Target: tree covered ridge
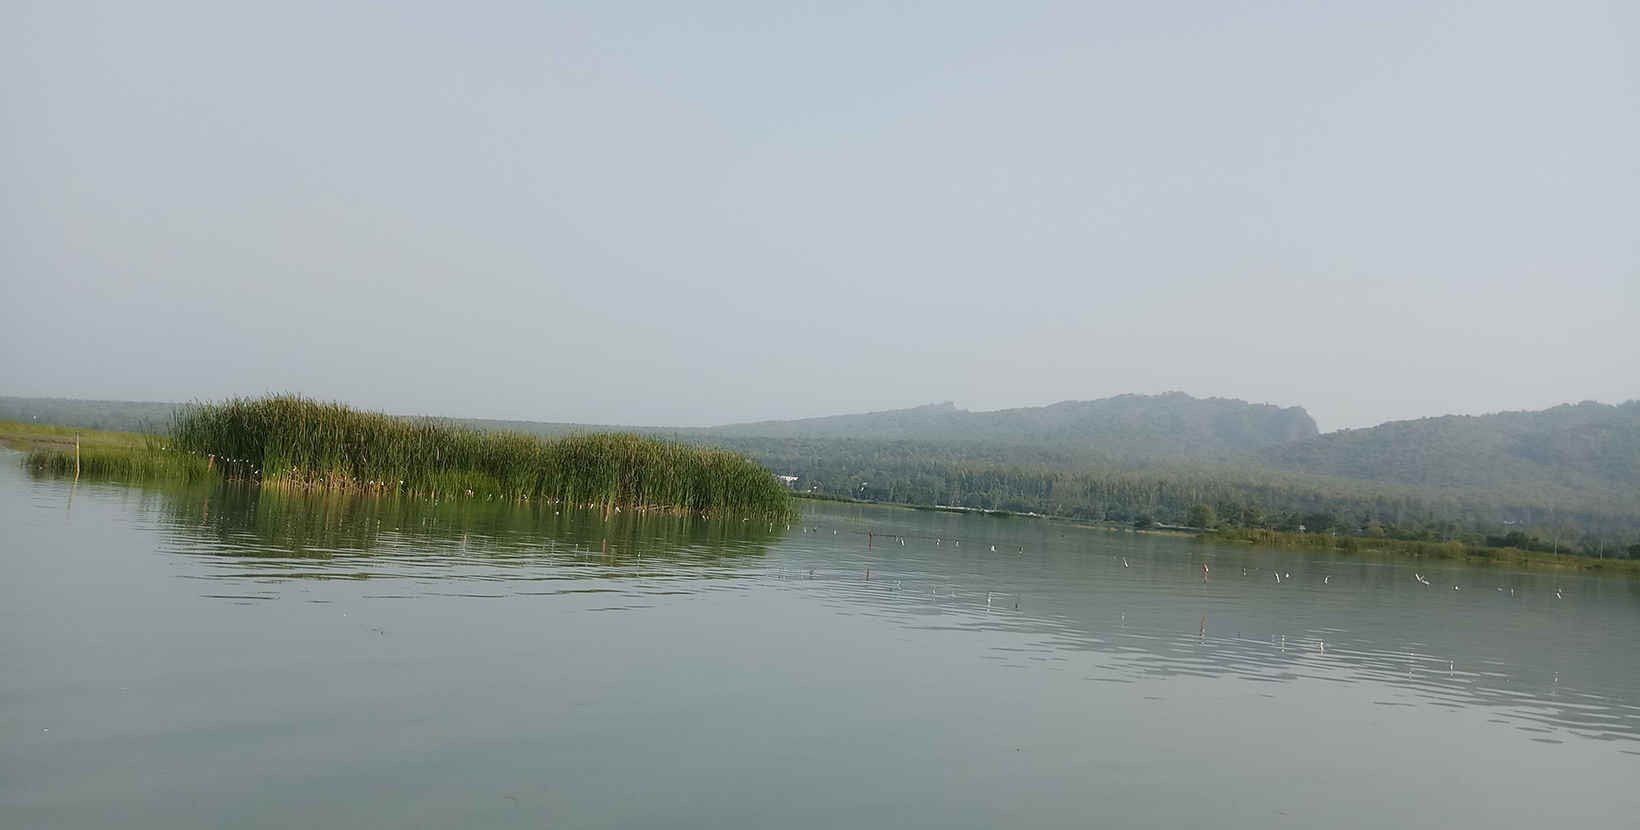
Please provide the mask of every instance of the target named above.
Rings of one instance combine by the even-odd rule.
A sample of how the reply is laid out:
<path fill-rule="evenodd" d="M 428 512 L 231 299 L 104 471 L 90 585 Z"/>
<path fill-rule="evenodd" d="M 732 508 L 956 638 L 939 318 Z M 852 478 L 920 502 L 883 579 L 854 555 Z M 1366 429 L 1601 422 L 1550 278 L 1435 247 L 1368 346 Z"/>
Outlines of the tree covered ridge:
<path fill-rule="evenodd" d="M 1368 429 L 1341 431 L 1258 451 L 1251 458 L 1254 465 L 1334 477 L 1404 484 L 1451 493 L 1486 493 L 1513 501 L 1561 506 L 1578 501 L 1613 511 L 1640 511 L 1640 400 L 1614 405 L 1586 402 L 1534 412 L 1511 412 L 1480 416 L 1449 416 L 1388 423 Z"/>
<path fill-rule="evenodd" d="M 1588 402 L 1541 411 L 1430 418 L 1300 438 L 1249 451 L 1190 455 L 1112 453 L 1097 445 L 1043 442 L 1033 444 L 925 439 L 887 440 L 864 437 L 795 437 L 716 435 L 715 442 L 754 456 L 775 471 L 800 476 L 799 487 L 816 493 L 912 504 L 936 504 L 1123 521 L 1153 520 L 1185 524 L 1196 507 L 1211 507 L 1224 522 L 1237 524 L 1254 515 L 1265 517 L 1250 525 L 1292 530 L 1301 525 L 1351 533 L 1388 532 L 1398 538 L 1503 538 L 1509 534 L 1533 534 L 1552 549 L 1561 538 L 1627 550 L 1640 532 L 1640 401 L 1614 405 Z"/>

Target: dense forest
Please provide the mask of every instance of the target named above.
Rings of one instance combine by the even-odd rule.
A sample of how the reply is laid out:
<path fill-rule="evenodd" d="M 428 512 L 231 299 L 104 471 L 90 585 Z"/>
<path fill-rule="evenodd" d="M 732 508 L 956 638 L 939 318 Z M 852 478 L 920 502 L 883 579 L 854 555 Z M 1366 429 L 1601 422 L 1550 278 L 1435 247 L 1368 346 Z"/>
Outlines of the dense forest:
<path fill-rule="evenodd" d="M 1588 402 L 1535 412 L 1509 412 L 1483 416 L 1450 416 L 1389 423 L 1369 429 L 1347 430 L 1259 450 L 1253 457 L 1259 466 L 1367 481 L 1393 482 L 1456 495 L 1483 493 L 1500 502 L 1627 515 L 1640 509 L 1640 400 L 1612 406 Z"/>
<path fill-rule="evenodd" d="M 814 496 L 1045 514 L 1092 520 L 1183 525 L 1198 523 L 1205 510 L 1219 526 L 1385 536 L 1419 540 L 1512 540 L 1513 547 L 1629 554 L 1640 538 L 1640 400 L 1613 406 L 1588 402 L 1540 411 L 1429 418 L 1320 435 L 1304 410 L 1170 393 L 975 413 L 944 404 L 887 412 L 695 429 L 625 427 L 621 429 L 741 453 L 794 480 L 793 490 Z M 137 430 L 165 420 L 174 405 L 0 398 L 0 419 Z M 611 429 L 594 425 L 468 420 L 470 426 L 549 436 Z"/>

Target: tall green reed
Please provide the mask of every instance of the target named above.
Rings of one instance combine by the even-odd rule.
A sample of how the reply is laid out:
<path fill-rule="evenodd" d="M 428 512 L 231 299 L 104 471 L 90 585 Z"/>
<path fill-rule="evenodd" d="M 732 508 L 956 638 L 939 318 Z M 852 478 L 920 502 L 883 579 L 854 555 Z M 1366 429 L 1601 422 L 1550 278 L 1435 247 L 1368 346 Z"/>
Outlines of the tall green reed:
<path fill-rule="evenodd" d="M 361 489 L 394 494 L 554 501 L 607 507 L 663 508 L 710 514 L 786 514 L 792 510 L 786 487 L 753 460 L 725 451 L 689 446 L 621 433 L 582 434 L 547 440 L 506 432 L 484 432 L 432 419 L 402 419 L 291 395 L 239 398 L 187 407 L 172 417 L 167 451 L 199 457 L 225 477 L 296 489 Z"/>

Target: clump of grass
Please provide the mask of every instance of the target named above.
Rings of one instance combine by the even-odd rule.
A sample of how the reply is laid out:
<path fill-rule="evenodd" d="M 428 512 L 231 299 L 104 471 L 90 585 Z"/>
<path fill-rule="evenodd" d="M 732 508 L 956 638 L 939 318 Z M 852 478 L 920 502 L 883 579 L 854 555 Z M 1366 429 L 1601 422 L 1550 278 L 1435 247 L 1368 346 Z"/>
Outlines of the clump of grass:
<path fill-rule="evenodd" d="M 77 471 L 88 477 L 118 479 L 135 483 L 150 480 L 177 480 L 187 482 L 203 481 L 216 477 L 207 459 L 183 453 L 169 452 L 145 446 L 130 449 L 106 447 L 81 448 Z M 39 473 L 71 476 L 76 474 L 76 455 L 74 449 L 54 445 L 31 449 L 25 462 L 30 470 Z"/>
<path fill-rule="evenodd" d="M 100 478 L 115 478 L 127 481 L 164 480 L 199 481 L 214 477 L 208 460 L 187 454 L 162 451 L 163 439 L 153 435 L 87 430 L 49 425 L 0 422 L 0 442 L 14 449 L 26 451 L 25 466 L 34 473 L 74 475 L 76 471 L 76 456 L 78 451 L 78 470 L 83 475 Z"/>
<path fill-rule="evenodd" d="M 506 432 L 483 432 L 430 419 L 407 420 L 287 395 L 193 405 L 174 414 L 163 454 L 190 455 L 226 478 L 296 489 L 359 490 L 440 498 L 475 496 L 521 500 L 542 500 L 594 506 L 674 509 L 705 514 L 787 514 L 792 510 L 788 490 L 758 463 L 736 454 L 617 433 L 583 434 L 548 440 Z"/>

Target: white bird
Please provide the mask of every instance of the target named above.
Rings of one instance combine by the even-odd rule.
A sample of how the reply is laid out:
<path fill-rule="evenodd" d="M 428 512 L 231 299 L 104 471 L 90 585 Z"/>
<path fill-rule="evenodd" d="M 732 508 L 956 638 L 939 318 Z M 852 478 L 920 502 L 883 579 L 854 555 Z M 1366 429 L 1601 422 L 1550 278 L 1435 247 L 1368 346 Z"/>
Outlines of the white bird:
<path fill-rule="evenodd" d="M 1324 584 L 1330 584 L 1330 576 L 1326 576 L 1325 578 L 1324 576 Z"/>
<path fill-rule="evenodd" d="M 1124 567 L 1129 567 L 1129 565 L 1126 559 L 1124 557 L 1123 559 Z"/>

